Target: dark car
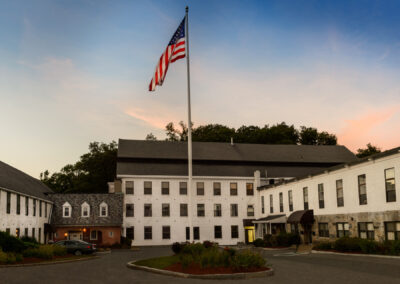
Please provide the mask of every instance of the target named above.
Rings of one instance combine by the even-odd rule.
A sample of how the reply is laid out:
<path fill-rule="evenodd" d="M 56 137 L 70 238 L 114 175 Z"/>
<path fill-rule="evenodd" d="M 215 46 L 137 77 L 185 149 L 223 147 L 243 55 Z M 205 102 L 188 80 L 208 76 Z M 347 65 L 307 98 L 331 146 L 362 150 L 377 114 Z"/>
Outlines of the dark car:
<path fill-rule="evenodd" d="M 56 245 L 62 246 L 66 247 L 68 253 L 71 253 L 76 255 L 89 254 L 96 252 L 96 246 L 97 245 L 86 242 L 79 240 L 65 240 L 63 241 L 59 241 L 53 244 Z"/>

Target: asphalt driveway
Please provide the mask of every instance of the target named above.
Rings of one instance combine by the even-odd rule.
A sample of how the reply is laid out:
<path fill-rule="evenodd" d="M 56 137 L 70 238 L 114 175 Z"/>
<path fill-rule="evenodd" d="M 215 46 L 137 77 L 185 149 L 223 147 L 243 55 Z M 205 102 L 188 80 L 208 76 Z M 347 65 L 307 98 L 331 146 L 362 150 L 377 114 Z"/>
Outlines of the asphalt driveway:
<path fill-rule="evenodd" d="M 400 283 L 400 259 L 390 259 L 363 257 L 313 254 L 307 255 L 298 255 L 288 251 L 264 251 L 263 253 L 269 263 L 275 270 L 275 275 L 267 278 L 257 278 L 249 280 L 234 280 L 235 283 L 330 283 Z M 128 269 L 125 265 L 128 261 L 171 254 L 170 248 L 164 247 L 146 247 L 139 251 L 123 250 L 115 250 L 110 254 L 103 255 L 98 259 L 80 262 L 53 265 L 7 268 L 0 269 L 0 283 L 69 283 L 165 283 L 169 282 L 180 283 L 206 283 L 202 280 L 185 279 L 177 278 Z M 207 281 L 213 283 L 218 281 Z"/>

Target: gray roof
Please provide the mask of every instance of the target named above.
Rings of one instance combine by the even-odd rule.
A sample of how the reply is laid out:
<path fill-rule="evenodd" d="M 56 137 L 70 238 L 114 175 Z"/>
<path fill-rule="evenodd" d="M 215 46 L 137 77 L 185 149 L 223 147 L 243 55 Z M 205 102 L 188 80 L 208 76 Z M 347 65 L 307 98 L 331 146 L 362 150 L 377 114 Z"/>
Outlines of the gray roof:
<path fill-rule="evenodd" d="M 6 189 L 18 192 L 22 194 L 33 196 L 39 198 L 48 200 L 50 198 L 45 194 L 53 192 L 47 186 L 40 181 L 17 169 L 5 163 L 0 161 L 0 187 Z"/>
<path fill-rule="evenodd" d="M 50 194 L 49 197 L 54 202 L 52 214 L 51 224 L 55 226 L 121 226 L 123 219 L 123 194 L 95 194 Z M 62 212 L 63 205 L 66 201 L 72 206 L 71 217 L 67 218 L 64 218 Z M 85 202 L 90 205 L 90 217 L 81 217 L 81 205 Z M 105 202 L 108 206 L 108 217 L 100 217 L 100 203 Z"/>
<path fill-rule="evenodd" d="M 353 153 L 344 146 L 318 145 L 283 145 L 253 144 L 237 144 L 210 142 L 193 142 L 193 160 L 218 161 L 234 161 L 273 162 L 326 163 L 339 163 L 353 161 L 356 159 Z M 173 159 L 187 159 L 187 142 L 158 141 L 134 140 L 128 140 L 120 139 L 118 147 L 118 158 Z"/>
<path fill-rule="evenodd" d="M 254 175 L 254 171 L 259 170 L 263 178 L 267 170 L 269 177 L 297 177 L 318 172 L 326 168 L 342 163 L 356 160 L 355 155 L 343 146 L 282 145 L 240 144 L 205 142 L 193 142 L 193 176 L 241 176 L 245 177 Z M 187 175 L 187 142 L 156 141 L 128 140 L 120 139 L 118 150 L 117 175 Z"/>

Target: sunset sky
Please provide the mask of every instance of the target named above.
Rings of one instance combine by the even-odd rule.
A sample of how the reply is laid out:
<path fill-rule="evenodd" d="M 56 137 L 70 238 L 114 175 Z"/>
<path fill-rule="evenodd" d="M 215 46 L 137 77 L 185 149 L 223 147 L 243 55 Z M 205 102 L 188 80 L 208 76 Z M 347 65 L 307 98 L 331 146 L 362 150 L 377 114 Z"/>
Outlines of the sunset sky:
<path fill-rule="evenodd" d="M 192 94 L 192 119 L 196 125 L 218 123 L 230 126 L 275 124 L 284 121 L 288 124 L 312 126 L 336 134 L 339 143 L 354 151 L 370 142 L 386 150 L 400 145 L 400 1 L 165 1 L 72 1 L 0 1 L 0 160 L 37 177 L 44 170 L 57 171 L 66 164 L 76 162 L 87 149 L 91 141 L 109 142 L 118 138 L 142 139 L 151 132 L 160 139 L 164 139 L 164 126 L 171 121 L 187 120 L 186 89 L 186 60 L 180 60 L 170 66 L 165 83 L 152 94 L 147 89 L 157 61 L 183 17 L 186 4 L 190 6 L 190 47 Z"/>

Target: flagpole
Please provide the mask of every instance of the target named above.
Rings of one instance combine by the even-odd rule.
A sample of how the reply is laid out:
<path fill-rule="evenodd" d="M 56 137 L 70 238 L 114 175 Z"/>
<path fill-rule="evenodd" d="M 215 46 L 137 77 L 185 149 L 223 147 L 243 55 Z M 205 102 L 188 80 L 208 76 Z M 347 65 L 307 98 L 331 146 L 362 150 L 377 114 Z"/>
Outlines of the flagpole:
<path fill-rule="evenodd" d="M 187 64 L 187 85 L 188 107 L 188 190 L 189 208 L 188 212 L 189 222 L 189 241 L 192 242 L 194 238 L 193 234 L 194 234 L 192 227 L 192 216 L 193 212 L 192 203 L 192 197 L 191 199 L 192 193 L 192 133 L 191 110 L 190 87 L 190 73 L 189 50 L 189 41 L 188 18 L 188 6 L 186 6 L 185 25 L 186 58 Z"/>

